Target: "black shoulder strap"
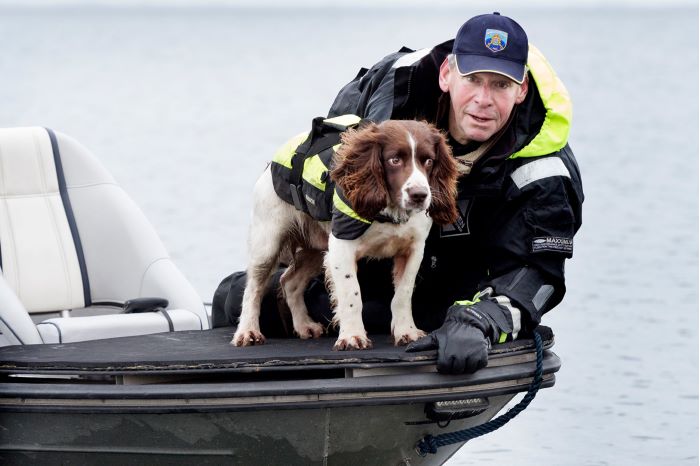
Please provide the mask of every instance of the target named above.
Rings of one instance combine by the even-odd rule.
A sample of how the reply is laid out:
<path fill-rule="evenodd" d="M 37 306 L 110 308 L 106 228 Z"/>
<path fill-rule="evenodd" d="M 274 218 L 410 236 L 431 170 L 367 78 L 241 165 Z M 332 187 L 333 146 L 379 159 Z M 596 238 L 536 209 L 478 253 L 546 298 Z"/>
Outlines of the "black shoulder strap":
<path fill-rule="evenodd" d="M 308 137 L 296 150 L 291 160 L 292 166 L 289 181 L 289 185 L 292 199 L 297 210 L 308 212 L 304 198 L 302 194 L 302 174 L 305 160 L 309 155 L 313 155 L 310 151 L 315 140 L 319 139 L 323 124 L 323 117 L 315 117 L 312 122 L 312 129 Z"/>
<path fill-rule="evenodd" d="M 361 121 L 360 117 L 353 115 L 343 115 L 338 117 L 332 118 L 317 117 L 313 119 L 311 132 L 308 137 L 296 150 L 291 160 L 291 171 L 289 179 L 289 186 L 292 199 L 297 210 L 308 212 L 305 199 L 302 193 L 302 174 L 305 161 L 307 158 L 317 154 L 322 151 L 339 143 L 342 132 L 349 128 L 357 125 Z"/>

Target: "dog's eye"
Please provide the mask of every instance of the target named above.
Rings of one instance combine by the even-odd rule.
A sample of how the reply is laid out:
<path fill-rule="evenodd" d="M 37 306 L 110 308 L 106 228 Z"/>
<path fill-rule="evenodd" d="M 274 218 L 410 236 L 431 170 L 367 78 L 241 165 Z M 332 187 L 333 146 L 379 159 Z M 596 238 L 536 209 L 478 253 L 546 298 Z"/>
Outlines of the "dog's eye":
<path fill-rule="evenodd" d="M 425 167 L 430 167 L 432 166 L 434 162 L 433 159 L 427 158 L 424 162 Z"/>
<path fill-rule="evenodd" d="M 389 159 L 388 160 L 389 164 L 394 166 L 398 166 L 401 165 L 401 158 L 395 156 Z"/>

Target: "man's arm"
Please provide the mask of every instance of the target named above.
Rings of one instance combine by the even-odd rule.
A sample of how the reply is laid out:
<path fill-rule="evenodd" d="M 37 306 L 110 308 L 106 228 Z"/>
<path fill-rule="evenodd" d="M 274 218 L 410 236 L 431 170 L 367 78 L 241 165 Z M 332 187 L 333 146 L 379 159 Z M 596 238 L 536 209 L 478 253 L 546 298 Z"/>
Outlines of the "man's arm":
<path fill-rule="evenodd" d="M 490 238 L 488 246 L 490 253 L 490 276 L 481 283 L 480 289 L 491 289 L 494 297 L 504 297 L 522 312 L 523 328 L 533 328 L 539 324 L 543 315 L 561 302 L 566 290 L 564 268 L 565 260 L 573 256 L 574 236 L 581 225 L 581 211 L 583 195 L 579 171 L 570 149 L 567 145 L 557 156 L 538 158 L 521 165 L 510 176 L 508 191 L 508 206 Z"/>
<path fill-rule="evenodd" d="M 578 169 L 567 145 L 558 156 L 535 159 L 524 164 L 512 173 L 505 207 L 498 215 L 488 242 L 485 246 L 489 252 L 489 276 L 480 286 L 481 292 L 471 299 L 456 302 L 448 311 L 444 324 L 425 338 L 409 346 L 408 351 L 419 351 L 434 348 L 438 348 L 438 371 L 450 373 L 472 372 L 486 365 L 489 345 L 516 338 L 523 328 L 531 330 L 538 325 L 543 315 L 561 301 L 565 292 L 564 261 L 573 255 L 573 238 L 581 223 L 581 205 L 583 198 Z"/>

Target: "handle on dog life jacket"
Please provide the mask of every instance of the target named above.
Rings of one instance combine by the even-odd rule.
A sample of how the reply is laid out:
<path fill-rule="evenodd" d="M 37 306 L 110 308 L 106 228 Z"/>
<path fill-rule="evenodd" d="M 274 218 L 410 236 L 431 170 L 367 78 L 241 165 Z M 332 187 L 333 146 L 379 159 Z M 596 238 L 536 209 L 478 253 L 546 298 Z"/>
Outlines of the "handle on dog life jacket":
<path fill-rule="evenodd" d="M 302 176 L 305 160 L 309 157 L 315 155 L 324 150 L 337 144 L 340 140 L 340 134 L 346 130 L 360 123 L 361 119 L 359 116 L 349 114 L 331 118 L 317 117 L 312 120 L 312 128 L 308 137 L 302 144 L 298 146 L 291 160 L 290 184 L 289 184 L 291 196 L 296 209 L 304 212 L 308 212 L 305 199 L 302 190 Z"/>

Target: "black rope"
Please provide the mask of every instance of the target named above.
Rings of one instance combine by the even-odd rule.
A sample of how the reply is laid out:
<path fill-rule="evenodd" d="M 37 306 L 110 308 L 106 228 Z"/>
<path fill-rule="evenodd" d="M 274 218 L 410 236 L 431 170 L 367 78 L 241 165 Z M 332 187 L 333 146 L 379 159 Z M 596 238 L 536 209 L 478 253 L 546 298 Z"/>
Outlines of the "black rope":
<path fill-rule="evenodd" d="M 535 343 L 536 355 L 536 370 L 532 381 L 524 398 L 514 407 L 502 415 L 483 424 L 455 432 L 441 434 L 436 436 L 428 435 L 419 441 L 416 446 L 416 450 L 421 457 L 427 456 L 427 453 L 435 454 L 439 447 L 460 442 L 465 442 L 494 431 L 501 427 L 515 417 L 526 408 L 535 397 L 541 385 L 543 372 L 543 347 L 542 340 L 539 334 L 535 331 L 533 335 Z"/>

